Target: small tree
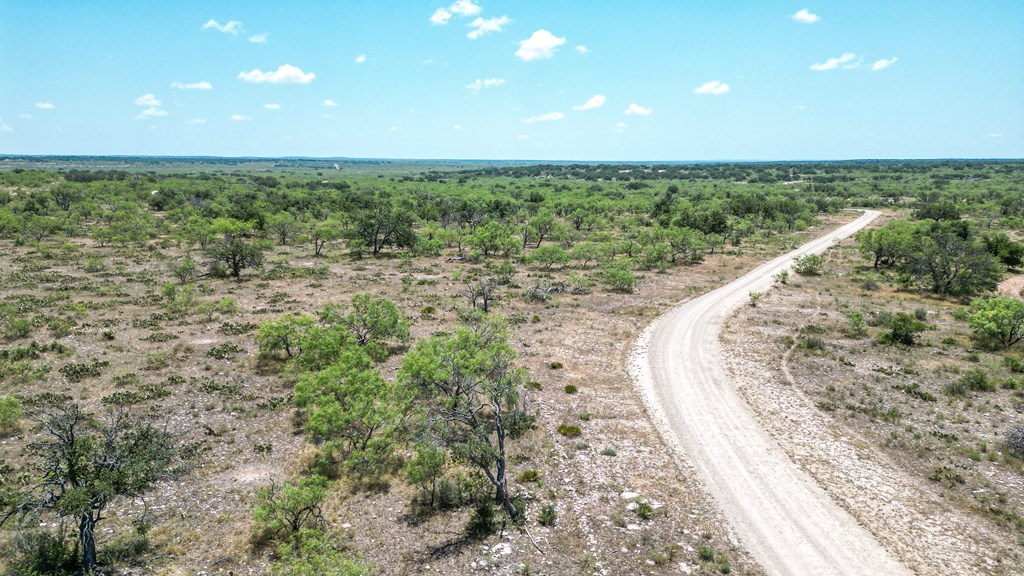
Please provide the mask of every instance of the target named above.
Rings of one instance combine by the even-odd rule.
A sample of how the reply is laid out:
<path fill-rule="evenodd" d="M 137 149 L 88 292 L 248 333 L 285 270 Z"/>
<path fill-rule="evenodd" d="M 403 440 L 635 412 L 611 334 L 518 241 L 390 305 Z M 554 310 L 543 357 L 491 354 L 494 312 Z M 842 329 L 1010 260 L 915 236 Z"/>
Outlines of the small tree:
<path fill-rule="evenodd" d="M 267 486 L 258 490 L 256 495 L 257 503 L 253 510 L 254 517 L 261 532 L 260 537 L 274 539 L 290 537 L 305 528 L 322 527 L 325 523 L 320 506 L 327 495 L 327 481 L 324 477 L 315 475 L 302 478 L 298 483 L 288 482 L 281 484 L 274 482 Z"/>
<path fill-rule="evenodd" d="M 169 433 L 130 417 L 120 410 L 111 412 L 105 421 L 99 421 L 64 396 L 48 396 L 37 409 L 35 417 L 40 426 L 43 438 L 28 447 L 35 461 L 36 480 L 11 500 L 12 505 L 0 519 L 0 525 L 13 515 L 25 520 L 50 511 L 62 518 L 74 518 L 78 525 L 78 545 L 81 553 L 80 566 L 82 573 L 89 573 L 97 567 L 95 528 L 110 503 L 119 497 L 140 498 L 156 482 L 169 476 L 177 454 L 175 443 Z"/>
<path fill-rule="evenodd" d="M 490 278 L 480 278 L 475 282 L 467 282 L 467 288 L 464 293 L 469 300 L 472 307 L 476 309 L 479 305 L 481 310 L 486 314 L 489 310 L 489 304 L 495 297 L 495 292 L 497 285 L 494 279 Z"/>
<path fill-rule="evenodd" d="M 1024 302 L 1015 298 L 1002 296 L 989 298 L 977 298 L 972 301 L 969 312 L 968 320 L 969 324 L 974 331 L 975 338 L 987 344 L 1003 348 L 1008 348 L 1024 340 Z"/>
<path fill-rule="evenodd" d="M 408 406 L 401 389 L 383 379 L 363 348 L 353 347 L 343 351 L 335 363 L 323 370 L 304 374 L 295 387 L 295 404 L 307 411 L 306 431 L 314 442 L 323 445 L 325 454 L 330 461 L 343 460 L 347 468 L 358 475 L 376 471 L 389 460 L 392 446 L 403 423 Z"/>
<path fill-rule="evenodd" d="M 264 249 L 259 243 L 250 239 L 253 228 L 252 224 L 228 218 L 219 218 L 213 222 L 212 227 L 215 237 L 207 246 L 206 251 L 214 264 L 226 266 L 230 272 L 231 276 L 238 279 L 242 269 L 260 267 L 263 263 Z"/>
<path fill-rule="evenodd" d="M 410 336 L 409 330 L 411 322 L 391 300 L 373 298 L 370 293 L 353 296 L 350 309 L 345 310 L 337 305 L 328 304 L 321 313 L 320 320 L 328 324 L 345 326 L 355 337 L 357 345 L 364 346 L 372 344 L 382 346 L 392 342 L 406 342 Z"/>
<path fill-rule="evenodd" d="M 314 318 L 305 315 L 287 314 L 275 321 L 268 320 L 260 324 L 257 339 L 261 356 L 270 357 L 281 351 L 290 359 L 300 354 L 302 342 L 306 334 L 314 322 Z"/>
<path fill-rule="evenodd" d="M 431 424 L 429 434 L 457 460 L 475 467 L 484 473 L 495 491 L 495 499 L 513 519 L 520 514 L 512 500 L 507 481 L 507 441 L 520 437 L 533 426 L 535 418 L 528 413 L 522 395 L 523 386 L 529 378 L 523 369 L 514 367 L 515 353 L 509 345 L 503 322 L 495 317 L 484 317 L 469 327 L 458 328 L 453 335 L 436 336 L 420 341 L 405 358 L 399 374 L 400 381 L 416 393 L 426 408 Z"/>
<path fill-rule="evenodd" d="M 610 289 L 614 291 L 630 293 L 634 290 L 636 280 L 636 276 L 624 265 L 614 263 L 605 267 L 602 273 L 601 278 L 602 282 Z"/>

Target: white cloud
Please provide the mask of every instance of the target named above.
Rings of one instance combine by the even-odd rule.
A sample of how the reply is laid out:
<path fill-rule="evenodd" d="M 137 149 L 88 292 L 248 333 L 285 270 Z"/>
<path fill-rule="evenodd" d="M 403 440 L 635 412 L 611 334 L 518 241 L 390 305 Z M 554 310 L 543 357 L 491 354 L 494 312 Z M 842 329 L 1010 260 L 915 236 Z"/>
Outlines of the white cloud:
<path fill-rule="evenodd" d="M 34 106 L 38 109 L 47 110 L 51 110 L 55 108 L 54 104 L 50 102 L 37 102 Z"/>
<path fill-rule="evenodd" d="M 254 43 L 263 44 L 267 43 L 268 38 L 270 33 L 264 33 L 253 35 L 249 37 L 249 42 Z"/>
<path fill-rule="evenodd" d="M 477 79 L 473 82 L 465 86 L 466 89 L 470 89 L 475 93 L 485 88 L 497 87 L 505 84 L 505 80 L 501 78 L 490 78 L 486 79 Z"/>
<path fill-rule="evenodd" d="M 523 123 L 532 124 L 542 122 L 558 121 L 564 119 L 564 113 L 556 111 L 536 116 L 533 116 L 522 120 Z"/>
<path fill-rule="evenodd" d="M 504 26 L 512 21 L 505 15 L 499 17 L 486 19 L 479 17 L 467 26 L 475 28 L 467 34 L 467 38 L 475 39 L 492 32 L 501 32 Z"/>
<path fill-rule="evenodd" d="M 545 29 L 541 29 L 534 32 L 531 37 L 519 43 L 520 47 L 515 54 L 519 58 L 524 61 L 529 61 L 552 58 L 557 48 L 565 44 L 566 40 L 564 37 L 557 37 Z"/>
<path fill-rule="evenodd" d="M 653 108 L 645 107 L 641 106 L 635 103 L 631 103 L 627 108 L 624 113 L 626 115 L 631 115 L 648 116 L 653 112 Z"/>
<path fill-rule="evenodd" d="M 452 18 L 453 14 L 444 8 L 438 8 L 429 19 L 432 24 L 438 25 L 442 25 L 446 24 Z"/>
<path fill-rule="evenodd" d="M 794 110 L 801 111 L 806 109 L 806 106 L 804 105 L 795 105 L 793 108 Z"/>
<path fill-rule="evenodd" d="M 482 8 L 471 0 L 456 0 L 448 9 L 451 13 L 466 17 L 474 16 L 480 14 L 482 10 Z"/>
<path fill-rule="evenodd" d="M 812 13 L 807 9 L 802 9 L 789 17 L 797 22 L 804 24 L 811 24 L 819 21 L 820 19 L 818 15 Z"/>
<path fill-rule="evenodd" d="M 190 83 L 172 82 L 170 86 L 173 88 L 188 90 L 210 90 L 213 88 L 211 83 L 207 81 L 201 81 L 199 82 Z"/>
<path fill-rule="evenodd" d="M 281 105 L 277 103 L 268 103 L 263 105 L 264 108 L 270 110 L 279 110 L 281 109 Z"/>
<path fill-rule="evenodd" d="M 322 104 L 322 106 L 327 107 L 337 107 L 339 103 L 337 103 L 331 99 L 325 99 Z"/>
<path fill-rule="evenodd" d="M 388 132 L 392 132 L 392 133 L 400 131 L 399 130 L 399 128 L 397 126 L 393 126 L 388 129 Z"/>
<path fill-rule="evenodd" d="M 872 65 L 871 70 L 874 71 L 878 71 L 883 70 L 887 68 L 896 63 L 898 59 L 894 57 L 890 59 L 882 59 L 878 60 Z"/>
<path fill-rule="evenodd" d="M 462 131 L 464 130 L 462 126 L 458 124 L 455 124 L 452 128 L 453 131 Z"/>
<path fill-rule="evenodd" d="M 694 90 L 694 94 L 703 94 L 720 95 L 729 92 L 730 86 L 717 80 L 713 80 L 708 82 L 707 82 Z"/>
<path fill-rule="evenodd" d="M 618 133 L 620 134 L 625 132 L 625 130 L 628 126 L 628 124 L 624 122 L 617 122 L 613 127 L 613 133 Z"/>
<path fill-rule="evenodd" d="M 233 20 L 229 21 L 225 24 L 221 25 L 216 20 L 211 19 L 202 26 L 203 31 L 204 30 L 213 28 L 221 32 L 230 34 L 236 37 L 243 28 L 242 22 Z"/>
<path fill-rule="evenodd" d="M 185 123 L 192 125 L 203 125 L 207 123 L 206 119 L 200 118 L 193 118 L 189 120 Z"/>
<path fill-rule="evenodd" d="M 144 95 L 137 98 L 134 102 L 136 105 L 150 107 L 158 107 L 162 105 L 161 101 L 156 98 L 153 94 L 149 93 Z"/>
<path fill-rule="evenodd" d="M 257 83 L 288 84 L 286 83 L 303 84 L 307 84 L 313 81 L 316 77 L 315 73 L 304 73 L 300 68 L 287 64 L 283 64 L 275 71 L 270 71 L 264 72 L 257 68 L 249 72 L 243 72 L 238 74 L 237 78 L 248 82 Z"/>
<path fill-rule="evenodd" d="M 853 53 L 847 52 L 838 57 L 830 58 L 823 63 L 816 63 L 810 66 L 810 69 L 816 71 L 823 71 L 837 69 L 841 64 L 846 64 L 854 60 L 857 56 Z"/>
<path fill-rule="evenodd" d="M 361 54 L 356 57 L 355 56 L 354 62 L 357 64 L 361 64 L 365 62 L 366 62 L 367 58 L 365 54 Z"/>
<path fill-rule="evenodd" d="M 576 51 L 581 54 L 586 54 L 590 52 L 590 50 L 587 46 L 583 45 L 577 45 L 575 48 Z"/>
<path fill-rule="evenodd" d="M 0 132 L 7 133 L 15 132 L 13 128 L 12 128 L 3 121 L 2 117 L 0 117 Z"/>
<path fill-rule="evenodd" d="M 594 109 L 599 108 L 604 105 L 606 101 L 606 97 L 600 94 L 596 94 L 585 102 L 584 104 L 578 106 L 574 106 L 573 109 L 582 111 Z"/>
<path fill-rule="evenodd" d="M 989 133 L 984 136 L 987 138 L 998 139 L 1002 139 L 1004 134 L 1000 133 Z"/>
<path fill-rule="evenodd" d="M 27 120 L 31 120 L 35 117 L 31 114 L 23 113 L 24 114 L 19 114 L 19 118 L 25 119 Z"/>
<path fill-rule="evenodd" d="M 161 117 L 165 117 L 169 115 L 167 111 L 160 109 L 156 107 L 149 107 L 138 114 L 134 118 L 140 120 L 151 119 Z"/>
<path fill-rule="evenodd" d="M 251 117 L 237 114 L 236 114 L 230 116 L 231 121 L 249 121 L 253 119 Z"/>

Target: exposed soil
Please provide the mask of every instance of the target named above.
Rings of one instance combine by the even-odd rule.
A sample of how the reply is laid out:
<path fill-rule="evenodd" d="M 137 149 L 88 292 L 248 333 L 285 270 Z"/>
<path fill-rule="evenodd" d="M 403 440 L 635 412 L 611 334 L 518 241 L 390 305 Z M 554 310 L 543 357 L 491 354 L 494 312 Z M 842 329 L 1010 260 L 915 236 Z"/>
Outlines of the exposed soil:
<path fill-rule="evenodd" d="M 1024 485 L 1020 461 L 1003 451 L 1003 435 L 1012 427 L 1024 425 L 1024 403 L 1020 390 L 999 386 L 992 392 L 971 392 L 965 397 L 949 396 L 945 386 L 975 367 L 986 371 L 996 382 L 1015 381 L 1002 365 L 1002 354 L 975 350 L 965 323 L 952 317 L 959 303 L 893 291 L 867 268 L 849 240 L 827 254 L 825 276 L 814 278 L 791 277 L 790 285 L 774 287 L 755 307 L 744 307 L 730 322 L 721 339 L 740 390 L 759 420 L 795 462 L 814 477 L 825 490 L 918 574 L 1024 574 L 1024 542 L 1021 519 Z M 878 311 L 913 312 L 933 326 L 916 347 L 902 348 L 873 343 L 882 328 L 869 328 L 869 333 L 850 337 L 846 312 L 861 311 L 869 322 Z"/>

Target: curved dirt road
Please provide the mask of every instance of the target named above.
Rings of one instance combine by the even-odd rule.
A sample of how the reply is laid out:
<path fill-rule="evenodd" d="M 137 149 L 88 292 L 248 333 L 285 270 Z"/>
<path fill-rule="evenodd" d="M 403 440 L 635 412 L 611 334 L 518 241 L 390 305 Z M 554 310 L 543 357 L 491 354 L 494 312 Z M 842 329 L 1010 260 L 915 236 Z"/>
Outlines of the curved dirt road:
<path fill-rule="evenodd" d="M 749 302 L 749 292 L 766 290 L 772 283 L 771 276 L 788 267 L 794 258 L 809 253 L 822 253 L 835 241 L 853 234 L 880 214 L 868 210 L 861 217 L 792 252 L 768 262 L 731 283 L 673 309 L 649 326 L 634 345 L 631 371 L 638 385 L 644 390 L 649 408 L 663 436 L 685 454 L 732 524 L 741 541 L 771 575 L 910 575 L 910 571 L 886 552 L 877 541 L 788 458 L 782 449 L 759 427 L 751 410 L 733 387 L 723 367 L 719 335 L 723 324 L 733 310 Z"/>

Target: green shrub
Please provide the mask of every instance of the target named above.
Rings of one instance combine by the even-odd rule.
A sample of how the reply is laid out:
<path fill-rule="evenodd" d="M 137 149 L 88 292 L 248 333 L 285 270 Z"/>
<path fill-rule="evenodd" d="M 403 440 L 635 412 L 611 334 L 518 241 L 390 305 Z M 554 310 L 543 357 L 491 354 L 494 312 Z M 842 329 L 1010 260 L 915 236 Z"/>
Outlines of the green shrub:
<path fill-rule="evenodd" d="M 904 312 L 901 312 L 889 317 L 887 324 L 889 331 L 879 336 L 878 342 L 883 344 L 912 346 L 917 342 L 917 334 L 927 329 L 928 325 L 918 320 L 913 316 Z"/>
<path fill-rule="evenodd" d="M 517 476 L 517 481 L 523 483 L 534 483 L 540 481 L 540 472 L 535 469 L 530 469 L 524 471 Z"/>
<path fill-rule="evenodd" d="M 628 293 L 633 292 L 637 280 L 635 275 L 627 268 L 621 265 L 610 265 L 602 270 L 601 280 L 603 284 L 613 291 Z"/>
<path fill-rule="evenodd" d="M 538 517 L 538 522 L 544 526 L 554 526 L 557 521 L 557 512 L 554 505 L 549 504 L 542 507 Z"/>
<path fill-rule="evenodd" d="M 32 322 L 29 318 L 21 317 L 12 317 L 7 320 L 4 332 L 4 336 L 8 339 L 14 340 L 28 337 L 32 331 Z"/>
<path fill-rule="evenodd" d="M 821 256 L 814 254 L 809 254 L 794 260 L 792 268 L 794 272 L 802 276 L 817 276 L 822 274 L 823 260 Z"/>
<path fill-rule="evenodd" d="M 959 379 L 950 383 L 946 386 L 946 392 L 951 395 L 956 396 L 961 396 L 966 394 L 970 391 L 991 391 L 996 389 L 995 384 L 983 370 L 975 368 L 963 374 Z"/>
<path fill-rule="evenodd" d="M 653 517 L 654 513 L 654 508 L 650 503 L 646 502 L 641 502 L 636 505 L 635 511 L 636 513 L 641 519 L 648 520 Z"/>
<path fill-rule="evenodd" d="M 271 576 L 363 576 L 374 572 L 370 566 L 342 551 L 340 543 L 332 536 L 319 530 L 303 529 L 277 548 L 277 560 L 273 562 L 270 572 Z"/>
<path fill-rule="evenodd" d="M 709 562 L 714 560 L 715 554 L 714 550 L 711 546 L 703 545 L 698 550 L 698 558 L 703 562 Z"/>
<path fill-rule="evenodd" d="M 564 391 L 568 394 L 574 394 L 578 391 L 578 387 L 576 385 L 572 384 L 568 384 L 564 387 Z"/>
<path fill-rule="evenodd" d="M 17 398 L 9 396 L 5 396 L 0 399 L 0 434 L 5 434 L 17 430 L 20 420 L 23 415 L 20 402 Z"/>
<path fill-rule="evenodd" d="M 564 363 L 555 361 L 550 363 L 550 369 L 559 369 L 563 368 L 563 364 Z"/>
<path fill-rule="evenodd" d="M 276 540 L 282 541 L 291 538 L 304 529 L 323 527 L 324 521 L 320 506 L 327 496 L 327 480 L 322 476 L 306 476 L 297 482 L 275 483 L 257 490 L 256 495 L 257 502 L 253 510 L 258 543 Z"/>
<path fill-rule="evenodd" d="M 470 519 L 466 527 L 466 533 L 469 538 L 474 539 L 482 539 L 492 534 L 497 529 L 497 512 L 493 503 L 489 499 L 485 499 L 478 502 Z"/>
<path fill-rule="evenodd" d="M 580 427 L 573 425 L 567 425 L 563 424 L 558 427 L 558 432 L 562 435 L 568 438 L 574 438 L 578 437 L 583 433 Z"/>

